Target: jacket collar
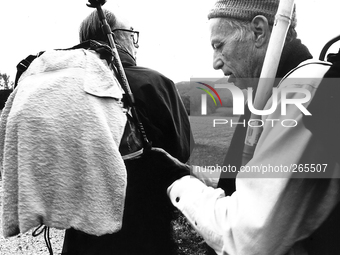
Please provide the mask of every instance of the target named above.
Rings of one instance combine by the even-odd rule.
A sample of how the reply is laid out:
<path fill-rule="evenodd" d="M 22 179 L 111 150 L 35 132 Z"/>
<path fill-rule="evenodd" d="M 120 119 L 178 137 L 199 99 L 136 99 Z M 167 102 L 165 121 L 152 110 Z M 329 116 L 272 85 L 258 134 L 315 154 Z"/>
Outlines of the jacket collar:
<path fill-rule="evenodd" d="M 296 67 L 302 62 L 313 57 L 305 45 L 303 45 L 299 39 L 294 39 L 294 40 L 290 42 L 285 45 L 282 52 L 281 57 L 276 76 L 278 78 L 283 78 L 288 72 Z"/>
<path fill-rule="evenodd" d="M 136 66 L 136 61 L 126 50 L 122 48 L 117 45 L 117 49 L 119 54 L 119 56 L 121 60 L 123 67 Z"/>

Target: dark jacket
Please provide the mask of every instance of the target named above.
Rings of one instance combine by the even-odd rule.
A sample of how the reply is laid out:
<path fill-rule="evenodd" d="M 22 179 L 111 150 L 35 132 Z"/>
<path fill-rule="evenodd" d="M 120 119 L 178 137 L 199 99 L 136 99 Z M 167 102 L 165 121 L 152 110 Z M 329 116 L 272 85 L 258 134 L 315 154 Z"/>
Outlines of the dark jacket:
<path fill-rule="evenodd" d="M 97 237 L 93 236 L 71 229 L 66 231 L 63 250 L 63 254 L 101 255 L 110 254 L 126 254 L 130 255 L 137 254 L 174 254 L 176 249 L 172 234 L 171 222 L 174 208 L 171 204 L 159 181 L 148 170 L 153 167 L 145 158 L 125 161 L 127 169 L 128 182 L 126 196 L 123 222 L 123 226 L 120 232 Z M 191 152 L 190 143 L 192 135 L 187 114 L 173 82 L 158 72 L 147 68 L 136 66 L 135 60 L 127 53 L 120 50 L 120 56 L 128 80 L 135 98 L 137 109 L 139 113 L 147 135 L 153 146 L 163 148 L 184 163 L 188 160 Z"/>

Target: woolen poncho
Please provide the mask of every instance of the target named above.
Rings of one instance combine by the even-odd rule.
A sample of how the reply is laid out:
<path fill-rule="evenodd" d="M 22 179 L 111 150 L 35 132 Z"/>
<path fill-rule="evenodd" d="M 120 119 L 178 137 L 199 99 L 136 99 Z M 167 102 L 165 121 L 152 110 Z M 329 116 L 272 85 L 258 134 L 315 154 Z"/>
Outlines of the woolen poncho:
<path fill-rule="evenodd" d="M 122 92 L 116 79 L 106 64 L 95 53 L 83 49 L 63 51 L 48 51 L 33 61 L 20 80 L 18 86 L 10 96 L 2 113 L 0 125 L 0 163 L 3 180 L 3 208 L 2 215 L 3 235 L 7 237 L 22 233 L 41 224 L 60 229 L 74 228 L 95 235 L 117 232 L 121 228 L 126 186 L 126 169 L 118 149 L 126 121 L 126 117 L 120 102 Z"/>

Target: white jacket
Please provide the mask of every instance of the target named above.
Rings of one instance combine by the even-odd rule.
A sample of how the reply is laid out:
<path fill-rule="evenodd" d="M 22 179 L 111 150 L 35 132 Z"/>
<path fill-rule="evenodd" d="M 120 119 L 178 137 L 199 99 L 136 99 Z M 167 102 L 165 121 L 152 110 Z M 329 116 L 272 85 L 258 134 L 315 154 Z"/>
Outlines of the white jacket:
<path fill-rule="evenodd" d="M 279 119 L 280 121 L 266 123 L 252 159 L 244 168 L 245 172 L 239 172 L 236 179 L 236 191 L 230 196 L 225 196 L 223 190 L 209 187 L 194 177 L 185 177 L 173 183 L 168 189 L 168 193 L 173 204 L 186 216 L 193 226 L 204 238 L 209 245 L 219 254 L 242 255 L 278 255 L 289 254 L 301 255 L 308 254 L 298 242 L 309 236 L 318 228 L 327 217 L 340 199 L 340 172 L 339 165 L 331 166 L 320 157 L 317 150 L 322 150 L 309 131 L 303 126 L 301 110 L 294 105 L 288 105 L 286 117 L 281 115 L 281 106 L 268 116 L 264 116 L 262 120 L 271 119 Z M 279 89 L 290 88 L 303 88 L 309 90 L 313 96 L 329 66 L 317 64 L 309 64 L 297 69 L 287 78 L 283 80 Z M 280 123 L 284 119 L 291 119 L 296 121 L 296 127 L 286 128 Z M 287 96 L 292 99 L 301 97 L 301 93 L 292 93 Z M 271 98 L 267 104 L 266 109 L 271 106 Z M 325 178 L 320 181 L 314 178 Z M 206 184 L 210 179 L 205 179 Z M 311 77 L 302 79 L 299 77 Z"/>

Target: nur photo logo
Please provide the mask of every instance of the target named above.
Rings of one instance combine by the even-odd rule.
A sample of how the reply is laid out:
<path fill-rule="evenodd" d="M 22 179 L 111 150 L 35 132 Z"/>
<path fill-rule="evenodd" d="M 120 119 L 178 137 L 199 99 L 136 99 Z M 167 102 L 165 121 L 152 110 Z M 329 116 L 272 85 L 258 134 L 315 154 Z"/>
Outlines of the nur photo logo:
<path fill-rule="evenodd" d="M 216 107 L 217 105 L 216 101 L 214 97 L 209 90 L 199 87 L 196 88 L 203 90 L 203 92 L 204 90 L 207 94 L 203 94 L 201 96 L 201 113 L 202 115 L 206 115 L 207 113 L 207 95 L 208 94 L 213 100 L 215 104 Z M 222 107 L 222 102 L 220 97 L 216 90 L 211 86 L 205 83 L 201 82 L 197 82 L 197 83 L 205 86 L 215 93 L 215 94 L 219 100 L 219 101 Z"/>
<path fill-rule="evenodd" d="M 254 105 L 254 100 L 255 94 L 253 88 L 241 89 L 230 83 L 228 84 L 215 84 L 214 87 L 202 82 L 195 82 L 198 84 L 205 86 L 205 88 L 199 87 L 195 87 L 205 92 L 204 94 L 201 94 L 201 115 L 207 115 L 207 94 L 211 97 L 216 107 L 218 106 L 217 100 L 214 98 L 217 97 L 222 108 L 223 105 L 220 94 L 226 89 L 231 96 L 232 102 L 232 112 L 233 116 L 241 115 L 245 115 L 245 109 L 248 108 L 250 112 L 258 116 L 269 116 L 263 120 L 253 120 L 251 119 L 247 122 L 236 122 L 232 120 L 218 118 L 213 120 L 213 126 L 229 124 L 232 125 L 240 125 L 254 127 L 264 126 L 267 122 L 273 127 L 279 121 L 283 127 L 295 127 L 298 123 L 293 119 L 289 119 L 289 117 L 285 119 L 281 118 L 280 119 L 276 118 L 271 119 L 269 115 L 278 113 L 282 116 L 287 116 L 288 108 L 293 107 L 298 108 L 302 115 L 311 115 L 311 113 L 307 110 L 306 105 L 311 99 L 311 93 L 308 89 L 296 87 L 284 87 L 280 88 L 274 87 L 271 93 L 271 97 L 264 109 L 256 109 Z M 215 90 L 218 89 L 219 93 Z M 293 98 L 292 95 L 296 95 Z"/>

